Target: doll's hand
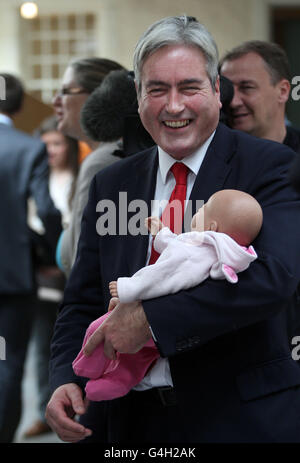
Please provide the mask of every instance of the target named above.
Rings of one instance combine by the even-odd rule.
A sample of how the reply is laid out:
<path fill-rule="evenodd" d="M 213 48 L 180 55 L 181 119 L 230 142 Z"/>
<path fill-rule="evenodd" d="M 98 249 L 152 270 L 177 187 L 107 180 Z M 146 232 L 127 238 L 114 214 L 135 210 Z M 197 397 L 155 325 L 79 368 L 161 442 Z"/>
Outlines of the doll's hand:
<path fill-rule="evenodd" d="M 158 217 L 157 217 L 152 216 L 145 219 L 145 225 L 148 229 L 152 236 L 155 237 L 158 233 L 163 227 L 163 224 Z"/>
<path fill-rule="evenodd" d="M 111 296 L 117 298 L 118 296 L 117 285 L 117 281 L 111 281 L 109 284 L 109 288 Z"/>

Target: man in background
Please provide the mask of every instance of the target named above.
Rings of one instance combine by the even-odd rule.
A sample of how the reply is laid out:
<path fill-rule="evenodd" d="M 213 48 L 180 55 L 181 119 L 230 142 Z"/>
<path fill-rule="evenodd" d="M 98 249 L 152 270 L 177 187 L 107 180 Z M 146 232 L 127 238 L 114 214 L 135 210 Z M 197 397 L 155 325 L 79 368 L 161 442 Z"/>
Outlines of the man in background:
<path fill-rule="evenodd" d="M 300 152 L 300 131 L 286 124 L 286 105 L 290 92 L 290 81 L 291 77 L 288 59 L 284 50 L 278 44 L 262 41 L 248 41 L 228 52 L 222 59 L 220 65 L 220 73 L 232 81 L 234 88 L 234 95 L 229 108 L 229 125 L 234 129 L 242 130 L 248 134 L 286 144 L 295 151 Z"/>
<path fill-rule="evenodd" d="M 19 422 L 21 411 L 21 386 L 25 356 L 33 320 L 35 303 L 35 287 L 33 269 L 31 240 L 27 223 L 27 198 L 33 197 L 37 206 L 37 212 L 45 228 L 44 240 L 50 250 L 54 253 L 56 244 L 61 228 L 61 216 L 53 204 L 48 192 L 48 166 L 45 145 L 38 140 L 14 128 L 13 119 L 22 106 L 24 94 L 22 83 L 15 76 L 8 74 L 0 74 L 1 79 L 5 82 L 6 99 L 0 101 L 0 215 L 2 222 L 0 229 L 0 335 L 5 339 L 6 353 L 6 359 L 0 361 L 0 442 L 11 442 Z"/>

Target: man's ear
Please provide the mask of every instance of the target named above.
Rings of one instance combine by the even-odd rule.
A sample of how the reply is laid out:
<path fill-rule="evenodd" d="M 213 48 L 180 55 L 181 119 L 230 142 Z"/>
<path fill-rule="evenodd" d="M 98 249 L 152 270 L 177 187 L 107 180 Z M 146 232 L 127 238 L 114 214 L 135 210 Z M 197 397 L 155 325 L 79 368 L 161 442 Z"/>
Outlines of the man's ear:
<path fill-rule="evenodd" d="M 291 87 L 290 83 L 287 79 L 283 79 L 277 84 L 278 86 L 278 91 L 279 89 L 278 95 L 278 99 L 279 103 L 283 103 L 285 104 L 288 100 L 290 92 Z"/>
<path fill-rule="evenodd" d="M 210 231 L 214 231 L 217 232 L 218 230 L 218 225 L 216 221 L 211 221 L 210 224 L 209 229 Z"/>
<path fill-rule="evenodd" d="M 221 110 L 222 106 L 220 91 L 220 77 L 218 76 L 215 83 L 215 93 L 218 95 L 219 99 L 219 106 Z"/>

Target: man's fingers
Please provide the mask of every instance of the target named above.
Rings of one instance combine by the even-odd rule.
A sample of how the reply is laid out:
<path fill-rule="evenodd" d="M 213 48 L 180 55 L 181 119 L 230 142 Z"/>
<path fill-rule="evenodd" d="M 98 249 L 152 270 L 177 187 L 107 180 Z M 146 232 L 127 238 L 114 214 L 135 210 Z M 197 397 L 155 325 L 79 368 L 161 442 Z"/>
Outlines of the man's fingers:
<path fill-rule="evenodd" d="M 81 415 L 85 413 L 87 408 L 87 403 L 83 401 L 81 390 L 78 388 L 72 388 L 74 389 L 70 389 L 69 396 L 71 402 L 71 406 L 74 411 L 75 414 L 77 414 Z"/>
<path fill-rule="evenodd" d="M 110 300 L 109 304 L 108 311 L 112 311 L 117 305 L 119 303 L 119 299 L 116 297 L 112 297 Z"/>
<path fill-rule="evenodd" d="M 48 421 L 50 425 L 58 435 L 62 440 L 70 442 L 75 442 L 83 439 L 92 433 L 91 431 L 76 421 L 68 417 L 66 413 L 62 413 L 59 418 L 56 417 L 54 424 L 50 419 Z M 51 423 L 53 424 L 52 427 Z"/>
<path fill-rule="evenodd" d="M 46 418 L 49 425 L 63 441 L 72 442 L 76 442 L 83 439 L 88 436 L 91 435 L 92 431 L 74 420 L 74 414 L 83 414 L 86 410 L 86 404 L 84 404 L 80 388 L 75 384 L 67 384 L 57 389 L 54 393 L 48 404 L 46 412 Z"/>
<path fill-rule="evenodd" d="M 90 356 L 92 353 L 101 342 L 103 342 L 104 338 L 104 335 L 101 329 L 102 324 L 100 327 L 96 329 L 94 333 L 90 336 L 85 345 L 83 349 L 83 352 L 85 356 Z"/>
<path fill-rule="evenodd" d="M 117 358 L 115 349 L 109 341 L 106 341 L 104 344 L 104 353 L 106 357 L 112 360 L 115 360 Z"/>
<path fill-rule="evenodd" d="M 103 352 L 104 350 L 104 355 L 108 358 L 112 360 L 116 360 L 116 352 L 112 345 L 110 341 L 105 340 L 105 336 L 101 330 L 100 329 L 98 329 L 102 327 L 99 327 L 91 336 L 86 343 L 83 349 L 83 354 L 88 357 L 88 356 L 92 354 L 92 353 L 100 343 L 104 341 Z"/>

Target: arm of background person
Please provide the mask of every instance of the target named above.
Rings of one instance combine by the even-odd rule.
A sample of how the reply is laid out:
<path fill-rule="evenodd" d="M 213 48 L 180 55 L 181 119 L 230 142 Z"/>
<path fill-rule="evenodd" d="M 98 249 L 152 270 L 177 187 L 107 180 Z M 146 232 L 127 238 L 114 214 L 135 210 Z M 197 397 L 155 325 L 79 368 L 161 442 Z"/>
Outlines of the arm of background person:
<path fill-rule="evenodd" d="M 77 248 L 81 230 L 81 223 L 84 209 L 88 201 L 89 191 L 90 186 L 93 178 L 100 169 L 104 167 L 100 163 L 94 164 L 90 164 L 86 158 L 86 164 L 82 163 L 82 171 L 78 182 L 76 196 L 76 208 L 72 217 L 71 230 L 72 235 L 71 242 L 71 248 L 72 256 L 71 265 L 73 265 L 75 261 L 77 250 Z"/>
<path fill-rule="evenodd" d="M 80 231 L 81 221 L 84 208 L 87 202 L 89 189 L 91 178 L 87 175 L 85 175 L 85 165 L 84 162 L 81 166 L 76 182 L 76 186 L 73 200 L 71 217 L 70 218 L 70 222 L 68 226 L 64 231 L 61 239 L 60 248 L 60 260 L 65 274 L 69 277 L 75 258 L 77 249 L 77 243 Z"/>
<path fill-rule="evenodd" d="M 115 144 L 108 144 L 108 154 L 102 146 L 102 155 L 99 157 L 97 152 L 92 152 L 84 161 L 81 166 L 79 174 L 76 183 L 76 187 L 74 195 L 71 218 L 69 226 L 65 230 L 62 238 L 61 249 L 61 258 L 62 264 L 67 275 L 69 276 L 71 269 L 74 264 L 76 257 L 78 244 L 81 228 L 81 224 L 83 212 L 88 200 L 89 189 L 93 178 L 97 173 L 111 163 L 115 162 L 119 159 L 112 155 L 110 150 L 115 148 Z"/>
<path fill-rule="evenodd" d="M 33 197 L 35 201 L 38 215 L 42 221 L 45 229 L 45 239 L 51 247 L 54 253 L 57 242 L 62 229 L 60 212 L 56 209 L 49 193 L 49 170 L 47 158 L 47 154 L 45 145 L 38 143 L 36 146 L 36 154 L 32 168 L 29 188 L 30 188 L 29 196 Z"/>

